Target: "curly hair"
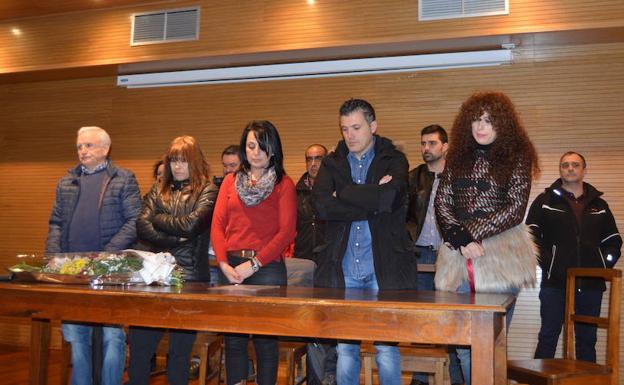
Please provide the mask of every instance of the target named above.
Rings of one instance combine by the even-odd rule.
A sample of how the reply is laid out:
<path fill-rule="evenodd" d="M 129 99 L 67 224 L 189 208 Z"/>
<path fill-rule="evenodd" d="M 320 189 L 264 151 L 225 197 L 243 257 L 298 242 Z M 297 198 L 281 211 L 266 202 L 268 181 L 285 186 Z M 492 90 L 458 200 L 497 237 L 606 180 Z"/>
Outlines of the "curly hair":
<path fill-rule="evenodd" d="M 451 144 L 446 158 L 448 167 L 456 175 L 468 175 L 473 168 L 476 158 L 476 151 L 479 146 L 472 134 L 472 122 L 478 120 L 484 112 L 488 113 L 496 134 L 496 139 L 492 144 L 487 158 L 497 166 L 492 168 L 492 173 L 496 181 L 501 184 L 506 184 L 518 163 L 525 164 L 530 170 L 532 176 L 536 176 L 539 172 L 537 153 L 522 124 L 510 99 L 505 94 L 498 92 L 478 92 L 470 96 L 462 105 L 454 121 L 451 133 Z"/>

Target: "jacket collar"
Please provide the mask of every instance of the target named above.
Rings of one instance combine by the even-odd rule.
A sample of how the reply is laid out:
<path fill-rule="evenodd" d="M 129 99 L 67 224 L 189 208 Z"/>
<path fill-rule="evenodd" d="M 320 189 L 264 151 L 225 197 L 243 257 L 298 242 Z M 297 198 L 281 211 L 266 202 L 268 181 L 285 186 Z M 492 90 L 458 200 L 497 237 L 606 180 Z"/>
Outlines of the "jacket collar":
<path fill-rule="evenodd" d="M 590 184 L 583 181 L 583 194 L 585 194 L 588 202 L 603 195 L 603 193 Z M 559 178 L 549 187 L 545 189 L 545 192 L 553 195 L 559 197 L 563 197 L 562 190 L 563 191 L 561 178 Z"/>
<path fill-rule="evenodd" d="M 309 173 L 307 172 L 305 172 L 300 178 L 296 185 L 296 190 L 299 191 L 309 191 L 310 189 L 306 181 L 307 181 Z"/>
<path fill-rule="evenodd" d="M 113 164 L 112 160 L 108 159 L 108 164 L 105 170 L 109 177 L 113 177 L 117 172 L 117 167 Z M 68 170 L 69 173 L 75 178 L 79 178 L 82 174 L 82 169 L 81 164 L 77 164 L 76 166 Z"/>
<path fill-rule="evenodd" d="M 396 148 L 392 141 L 384 137 L 379 136 L 375 134 L 375 143 L 374 147 L 375 157 L 379 157 L 390 156 L 391 154 Z M 333 156 L 339 158 L 346 158 L 349 152 L 348 148 L 344 140 L 339 141 L 335 151 L 333 152 Z"/>

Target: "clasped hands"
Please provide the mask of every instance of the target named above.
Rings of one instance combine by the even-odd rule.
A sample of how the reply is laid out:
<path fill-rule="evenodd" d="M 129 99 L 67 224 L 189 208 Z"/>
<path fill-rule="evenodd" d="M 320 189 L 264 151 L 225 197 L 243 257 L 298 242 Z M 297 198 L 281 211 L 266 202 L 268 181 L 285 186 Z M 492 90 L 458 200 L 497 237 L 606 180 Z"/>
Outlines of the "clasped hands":
<path fill-rule="evenodd" d="M 254 274 L 251 261 L 247 261 L 240 264 L 235 267 L 230 266 L 227 262 L 220 262 L 219 265 L 221 270 L 231 284 L 239 284 L 243 282 L 247 278 Z"/>
<path fill-rule="evenodd" d="M 482 257 L 485 253 L 483 246 L 479 243 L 474 241 L 465 246 L 461 246 L 460 249 L 461 254 L 467 259 L 472 259 L 480 257 Z"/>

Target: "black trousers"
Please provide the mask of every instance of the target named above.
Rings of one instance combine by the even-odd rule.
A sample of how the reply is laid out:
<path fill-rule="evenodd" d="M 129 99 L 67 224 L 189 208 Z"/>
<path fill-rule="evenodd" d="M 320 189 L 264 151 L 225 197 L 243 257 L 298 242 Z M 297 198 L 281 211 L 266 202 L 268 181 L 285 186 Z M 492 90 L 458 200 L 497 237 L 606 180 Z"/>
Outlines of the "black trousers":
<path fill-rule="evenodd" d="M 257 371 L 256 384 L 261 385 L 276 385 L 279 357 L 278 337 L 266 336 L 252 336 L 257 360 Z M 248 377 L 248 358 L 247 345 L 251 336 L 243 334 L 226 334 L 225 339 L 225 352 L 227 385 L 233 385 Z M 242 283 L 248 285 L 276 285 L 285 286 L 287 282 L 286 266 L 283 261 L 268 263 Z M 229 256 L 228 260 L 230 265 L 234 267 L 241 263 L 248 261 L 248 259 Z M 228 284 L 227 278 L 219 271 L 220 284 Z"/>
<path fill-rule="evenodd" d="M 150 376 L 151 366 L 151 360 L 166 329 L 135 327 L 130 327 L 129 332 L 130 356 L 128 371 L 129 380 L 127 385 L 148 385 Z M 192 331 L 169 329 L 169 338 L 167 368 L 167 375 L 169 384 L 174 385 L 184 385 L 188 384 L 190 357 L 196 336 L 196 332 Z"/>

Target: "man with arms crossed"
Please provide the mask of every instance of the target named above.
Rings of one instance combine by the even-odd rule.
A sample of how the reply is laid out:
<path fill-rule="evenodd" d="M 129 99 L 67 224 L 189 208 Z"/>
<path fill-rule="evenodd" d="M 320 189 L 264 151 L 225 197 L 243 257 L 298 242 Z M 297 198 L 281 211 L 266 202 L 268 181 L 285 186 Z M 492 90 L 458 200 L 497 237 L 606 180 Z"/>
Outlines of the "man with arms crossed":
<path fill-rule="evenodd" d="M 340 109 L 339 124 L 343 139 L 338 144 L 334 152 L 326 156 L 319 171 L 313 191 L 315 202 L 320 218 L 327 220 L 326 246 L 319 252 L 318 265 L 315 275 L 315 286 L 326 287 L 367 289 L 371 291 L 416 288 L 416 266 L 412 244 L 405 228 L 408 163 L 403 153 L 397 150 L 389 139 L 376 135 L 377 125 L 374 109 L 366 100 L 352 99 L 345 102 Z M 360 344 L 352 341 L 340 341 L 338 347 L 337 383 L 341 385 L 359 385 L 360 361 Z M 401 385 L 400 355 L 397 346 L 376 344 L 376 360 L 381 385 Z"/>

